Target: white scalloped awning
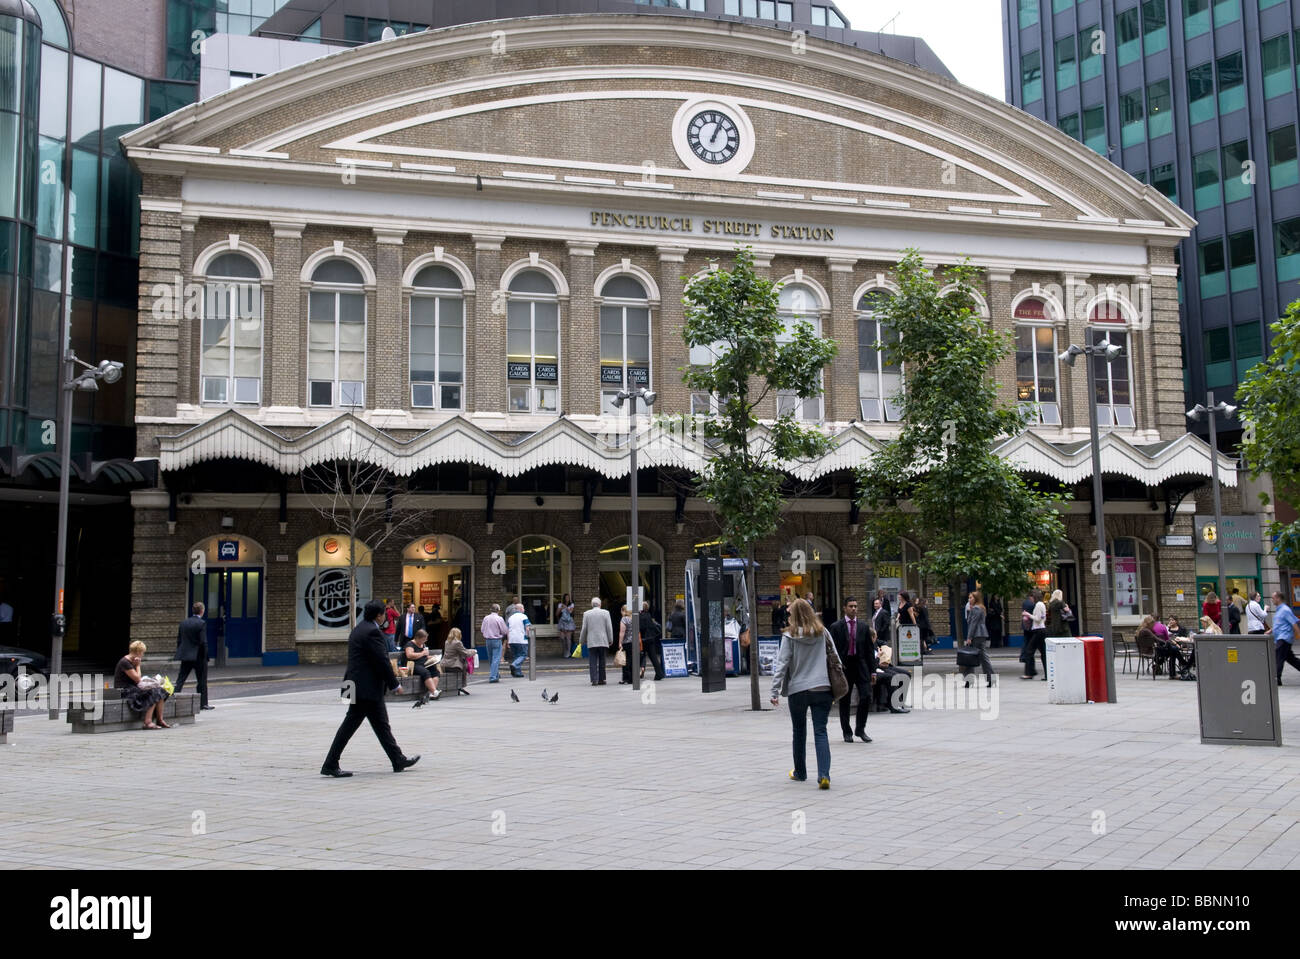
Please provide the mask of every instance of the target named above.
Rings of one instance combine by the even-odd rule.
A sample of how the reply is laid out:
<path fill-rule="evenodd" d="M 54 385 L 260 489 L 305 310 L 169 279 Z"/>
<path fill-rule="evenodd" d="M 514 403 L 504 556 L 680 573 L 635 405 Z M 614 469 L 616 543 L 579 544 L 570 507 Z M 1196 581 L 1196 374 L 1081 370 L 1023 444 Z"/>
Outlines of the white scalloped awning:
<path fill-rule="evenodd" d="M 565 418 L 519 440 L 509 441 L 458 416 L 403 442 L 350 413 L 294 438 L 285 437 L 231 409 L 178 435 L 160 438 L 159 468 L 166 473 L 225 458 L 257 462 L 289 476 L 334 460 L 358 459 L 379 466 L 398 476 L 407 476 L 433 465 L 469 462 L 509 478 L 543 466 L 564 465 L 582 467 L 609 478 L 627 477 L 630 467 L 627 441 L 589 431 Z M 1158 446 L 1137 446 L 1112 433 L 1101 436 L 1102 473 L 1127 476 L 1153 487 L 1177 475 L 1210 476 L 1209 445 L 1191 433 Z M 1022 471 L 1041 474 L 1074 484 L 1092 476 L 1090 444 L 1054 445 L 1029 432 L 1000 445 L 997 452 Z M 671 467 L 700 471 L 711 454 L 699 435 L 668 431 L 656 425 L 644 430 L 638 448 L 639 467 Z M 790 473 L 806 481 L 864 465 L 883 445 L 856 423 L 834 434 L 831 449 L 820 458 L 788 467 Z M 1238 483 L 1235 462 L 1220 454 L 1220 478 L 1227 487 Z M 768 432 L 760 426 L 750 439 L 760 445 Z"/>

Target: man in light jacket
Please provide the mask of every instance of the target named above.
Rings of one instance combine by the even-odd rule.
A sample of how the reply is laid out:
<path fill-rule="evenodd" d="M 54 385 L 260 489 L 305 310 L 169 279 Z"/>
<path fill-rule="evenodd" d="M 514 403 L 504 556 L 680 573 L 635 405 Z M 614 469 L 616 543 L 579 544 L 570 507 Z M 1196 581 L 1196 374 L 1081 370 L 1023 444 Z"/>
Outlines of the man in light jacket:
<path fill-rule="evenodd" d="M 610 618 L 601 611 L 601 601 L 599 597 L 593 597 L 591 601 L 591 609 L 583 615 L 578 642 L 588 650 L 590 681 L 593 686 L 606 684 L 606 654 L 614 640 Z"/>

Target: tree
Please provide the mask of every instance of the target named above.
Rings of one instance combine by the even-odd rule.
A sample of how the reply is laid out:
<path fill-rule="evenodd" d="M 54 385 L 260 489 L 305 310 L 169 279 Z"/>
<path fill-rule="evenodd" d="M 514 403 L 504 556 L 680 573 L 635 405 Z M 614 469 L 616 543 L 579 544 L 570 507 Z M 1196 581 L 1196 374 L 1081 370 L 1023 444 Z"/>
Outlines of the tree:
<path fill-rule="evenodd" d="M 426 526 L 428 511 L 401 506 L 396 501 L 401 492 L 396 478 L 384 467 L 374 462 L 382 433 L 354 418 L 350 418 L 349 428 L 339 432 L 340 447 L 335 458 L 304 469 L 301 478 L 303 489 L 309 496 L 309 502 L 335 533 L 348 540 L 349 629 L 357 624 L 357 572 L 360 565 L 357 544 L 362 543 L 370 550 L 372 559 L 384 543 L 394 536 L 413 536 Z"/>
<path fill-rule="evenodd" d="M 942 296 L 939 283 L 914 249 L 905 250 L 894 274 L 900 291 L 877 311 L 884 325 L 898 335 L 896 342 L 875 345 L 886 352 L 886 362 L 902 364 L 906 386 L 898 398 L 903 426 L 900 435 L 859 472 L 863 553 L 870 562 L 890 559 L 898 553 L 902 536 L 915 537 L 922 549 L 919 572 L 949 585 L 950 608 L 956 608 L 956 589 L 972 574 L 989 595 L 1012 596 L 1024 589 L 1028 572 L 1053 563 L 1064 531 L 1059 502 L 1044 493 L 993 451 L 998 440 L 1024 432 L 1030 414 L 1016 405 L 999 403 L 991 369 L 1014 348 L 1010 335 L 993 330 L 977 313 L 971 287 L 979 271 L 965 263 L 946 271 L 945 279 L 956 287 Z"/>
<path fill-rule="evenodd" d="M 817 336 L 810 322 L 799 321 L 787 332 L 779 315 L 777 286 L 754 273 L 752 250 L 738 247 L 732 271 L 717 270 L 687 285 L 683 300 L 686 307 L 684 337 L 689 347 L 712 347 L 715 361 L 706 366 L 684 367 L 683 380 L 690 389 L 708 392 L 718 399 L 718 414 L 703 419 L 702 433 L 714 452 L 700 475 L 697 492 L 715 507 L 725 539 L 736 545 L 748 559 L 747 579 L 750 607 L 746 617 L 753 637 L 757 630 L 754 576 L 754 544 L 776 533 L 783 505 L 781 465 L 820 455 L 829 448 L 829 438 L 817 429 L 800 427 L 789 409 L 762 431 L 755 411 L 774 390 L 791 393 L 803 400 L 821 395 L 821 370 L 836 354 L 835 342 Z M 757 641 L 751 641 L 749 651 L 752 709 L 761 710 Z M 778 342 L 779 335 L 789 332 L 788 341 Z"/>
<path fill-rule="evenodd" d="M 1249 370 L 1237 393 L 1244 430 L 1240 448 L 1253 478 L 1270 474 L 1275 496 L 1293 505 L 1300 504 L 1300 300 L 1290 304 L 1285 315 L 1269 327 L 1273 332 L 1271 355 Z M 1300 566 L 1300 520 L 1286 524 L 1275 520 L 1270 527 L 1279 564 L 1293 568 Z M 1267 504 L 1269 496 L 1261 492 L 1261 498 Z"/>

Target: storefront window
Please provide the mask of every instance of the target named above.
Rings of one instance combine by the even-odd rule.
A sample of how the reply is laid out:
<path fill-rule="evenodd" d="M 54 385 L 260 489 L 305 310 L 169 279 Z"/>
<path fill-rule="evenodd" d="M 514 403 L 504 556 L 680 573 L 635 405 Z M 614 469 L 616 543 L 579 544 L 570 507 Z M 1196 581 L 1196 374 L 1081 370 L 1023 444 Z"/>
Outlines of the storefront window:
<path fill-rule="evenodd" d="M 555 286 L 544 273 L 533 269 L 518 274 L 510 281 L 507 323 L 507 368 L 509 412 L 555 413 L 559 411 L 559 304 Z"/>
<path fill-rule="evenodd" d="M 361 407 L 365 405 L 366 333 L 367 306 L 362 274 L 354 264 L 342 259 L 330 259 L 317 267 L 312 276 L 313 286 L 309 296 L 309 333 L 308 356 L 309 402 L 312 407 Z"/>
<path fill-rule="evenodd" d="M 570 591 L 570 566 L 568 549 L 558 541 L 546 536 L 524 536 L 510 544 L 506 551 L 506 570 L 504 585 L 510 594 L 519 596 L 530 621 L 535 625 L 550 625 L 552 612 L 557 601 Z"/>
<path fill-rule="evenodd" d="M 1156 589 L 1152 551 L 1144 542 L 1131 537 L 1119 537 L 1110 542 L 1110 561 L 1112 574 L 1113 608 L 1115 616 L 1140 616 L 1157 613 L 1155 601 Z"/>
<path fill-rule="evenodd" d="M 600 310 L 600 369 L 601 409 L 603 413 L 616 414 L 620 411 L 613 404 L 621 390 L 651 389 L 651 369 L 650 308 L 645 289 L 639 281 L 629 275 L 618 275 L 607 281 L 601 289 L 602 303 Z M 643 403 L 638 403 L 638 412 L 646 411 Z"/>
<path fill-rule="evenodd" d="M 248 257 L 233 252 L 220 254 L 208 265 L 202 325 L 202 355 L 201 359 L 202 403 L 259 405 L 262 365 L 263 333 L 260 271 Z"/>
<path fill-rule="evenodd" d="M 899 401 L 903 388 L 903 372 L 901 364 L 887 362 L 884 346 L 899 342 L 898 335 L 878 318 L 878 311 L 889 302 L 889 293 L 878 289 L 866 292 L 858 304 L 859 389 L 861 418 L 868 422 L 897 422 L 902 414 Z"/>
<path fill-rule="evenodd" d="M 413 282 L 414 289 L 410 301 L 410 362 L 411 402 L 413 407 L 461 410 L 464 375 L 464 306 L 462 285 L 459 278 L 452 270 L 440 265 L 431 265 L 420 270 Z"/>
<path fill-rule="evenodd" d="M 352 563 L 352 549 L 347 535 L 331 534 L 308 541 L 298 551 L 295 601 L 297 632 L 301 638 L 305 633 L 311 638 L 345 639 L 355 620 L 359 620 L 365 604 L 371 597 L 371 550 L 359 541 L 355 543 L 356 563 Z M 353 569 L 355 569 L 355 616 L 349 604 Z"/>

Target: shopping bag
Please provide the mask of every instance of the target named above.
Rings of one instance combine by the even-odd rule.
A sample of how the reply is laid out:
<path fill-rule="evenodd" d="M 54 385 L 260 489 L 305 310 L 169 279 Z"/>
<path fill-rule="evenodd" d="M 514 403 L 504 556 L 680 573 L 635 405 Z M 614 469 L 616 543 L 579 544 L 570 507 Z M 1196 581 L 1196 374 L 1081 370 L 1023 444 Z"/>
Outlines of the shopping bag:
<path fill-rule="evenodd" d="M 583 647 L 580 643 L 575 645 L 574 651 L 570 654 L 570 658 L 582 658 Z"/>

